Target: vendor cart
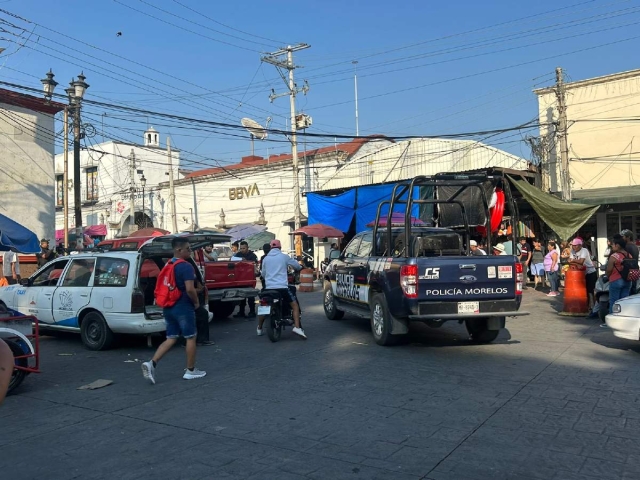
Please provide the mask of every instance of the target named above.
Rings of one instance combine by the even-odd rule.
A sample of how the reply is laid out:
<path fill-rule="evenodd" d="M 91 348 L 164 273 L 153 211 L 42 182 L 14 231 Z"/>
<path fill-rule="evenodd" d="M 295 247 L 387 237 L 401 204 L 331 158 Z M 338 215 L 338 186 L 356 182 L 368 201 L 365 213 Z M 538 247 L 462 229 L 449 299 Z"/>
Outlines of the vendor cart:
<path fill-rule="evenodd" d="M 15 362 L 14 370 L 8 388 L 8 393 L 14 391 L 24 380 L 29 373 L 40 373 L 39 366 L 39 331 L 38 320 L 33 316 L 9 316 L 9 313 L 0 312 L 0 339 L 6 342 L 13 353 Z"/>

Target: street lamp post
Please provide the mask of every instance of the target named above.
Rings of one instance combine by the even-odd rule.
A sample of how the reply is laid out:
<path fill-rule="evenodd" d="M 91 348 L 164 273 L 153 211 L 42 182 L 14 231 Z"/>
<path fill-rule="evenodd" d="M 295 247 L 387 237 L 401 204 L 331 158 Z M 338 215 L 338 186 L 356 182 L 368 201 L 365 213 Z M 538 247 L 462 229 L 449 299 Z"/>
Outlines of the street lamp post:
<path fill-rule="evenodd" d="M 142 228 L 146 228 L 147 226 L 146 216 L 145 211 L 145 193 L 146 181 L 147 181 L 143 173 L 140 179 L 140 183 L 142 188 L 142 218 L 143 224 Z"/>
<path fill-rule="evenodd" d="M 90 87 L 85 81 L 86 77 L 81 73 L 76 79 L 70 82 L 70 88 L 66 90 L 69 96 L 70 105 L 73 110 L 73 121 L 74 141 L 73 145 L 74 165 L 74 210 L 77 242 L 81 245 L 83 241 L 82 226 L 83 226 L 81 204 L 81 182 L 80 159 L 80 150 L 81 130 L 80 115 L 81 105 L 86 89 Z"/>

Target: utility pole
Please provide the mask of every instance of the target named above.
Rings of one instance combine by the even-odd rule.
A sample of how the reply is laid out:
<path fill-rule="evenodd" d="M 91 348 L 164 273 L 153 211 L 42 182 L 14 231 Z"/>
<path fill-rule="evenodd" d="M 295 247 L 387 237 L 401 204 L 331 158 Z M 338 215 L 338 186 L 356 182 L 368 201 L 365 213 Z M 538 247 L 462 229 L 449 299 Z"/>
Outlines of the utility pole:
<path fill-rule="evenodd" d="M 297 231 L 301 226 L 300 190 L 299 183 L 299 168 L 297 146 L 297 129 L 295 99 L 297 94 L 301 92 L 306 95 L 309 89 L 307 83 L 301 88 L 297 88 L 294 79 L 294 71 L 296 67 L 293 61 L 293 52 L 305 49 L 311 46 L 307 44 L 302 43 L 297 45 L 284 48 L 262 57 L 262 61 L 274 65 L 287 85 L 288 89 L 287 93 L 277 94 L 273 90 L 269 98 L 271 102 L 277 98 L 284 96 L 290 96 L 290 110 L 291 132 L 290 138 L 293 169 L 294 219 L 294 226 Z M 300 234 L 295 236 L 295 245 L 296 255 L 302 255 L 302 246 Z M 288 70 L 288 83 L 283 71 L 283 70 Z M 282 57 L 286 54 L 286 59 Z"/>
<path fill-rule="evenodd" d="M 130 158 L 130 206 L 129 229 L 129 236 L 136 230 L 135 225 L 135 196 L 136 192 L 135 183 L 135 174 L 136 170 L 135 159 L 135 154 L 133 149 L 131 149 Z"/>
<path fill-rule="evenodd" d="M 569 152 L 567 134 L 567 123 L 565 87 L 562 67 L 556 68 L 556 87 L 555 91 L 557 99 L 559 116 L 558 120 L 557 135 L 560 147 L 561 163 L 562 199 L 565 201 L 571 201 L 571 195 L 570 173 L 569 160 Z"/>
<path fill-rule="evenodd" d="M 357 67 L 358 61 L 355 60 L 351 62 L 354 64 L 354 77 L 355 99 L 355 110 L 356 132 L 356 137 L 360 136 L 359 135 L 359 125 L 358 102 L 358 95 L 357 72 Z"/>
<path fill-rule="evenodd" d="M 176 233 L 178 232 L 176 212 L 175 195 L 174 181 L 173 174 L 172 160 L 171 147 L 171 142 L 169 137 L 167 137 L 167 143 L 168 165 L 169 182 L 170 192 L 169 197 L 171 213 L 172 227 L 172 233 Z"/>
<path fill-rule="evenodd" d="M 69 179 L 68 170 L 68 153 L 69 148 L 68 141 L 69 130 L 68 107 L 65 106 L 63 114 L 63 147 L 64 151 L 63 158 L 64 167 L 63 174 L 63 196 L 64 236 L 63 243 L 65 250 L 70 247 L 68 244 L 69 240 L 68 236 L 69 224 L 69 207 L 68 202 L 69 198 L 68 191 L 69 186 L 68 183 Z"/>

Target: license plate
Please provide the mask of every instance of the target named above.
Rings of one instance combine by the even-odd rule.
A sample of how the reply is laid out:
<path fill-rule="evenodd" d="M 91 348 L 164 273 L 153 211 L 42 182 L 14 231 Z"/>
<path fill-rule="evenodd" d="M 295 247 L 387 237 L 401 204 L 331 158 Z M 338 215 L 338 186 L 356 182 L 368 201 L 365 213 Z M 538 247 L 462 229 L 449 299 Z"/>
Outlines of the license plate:
<path fill-rule="evenodd" d="M 468 314 L 479 313 L 479 302 L 459 302 L 458 305 L 458 314 Z"/>
<path fill-rule="evenodd" d="M 258 309 L 257 314 L 260 315 L 266 315 L 270 314 L 271 310 L 271 307 L 267 305 L 268 306 L 258 306 Z"/>
<path fill-rule="evenodd" d="M 231 298 L 236 297 L 237 293 L 237 291 L 235 290 L 226 290 L 224 293 L 224 298 Z"/>

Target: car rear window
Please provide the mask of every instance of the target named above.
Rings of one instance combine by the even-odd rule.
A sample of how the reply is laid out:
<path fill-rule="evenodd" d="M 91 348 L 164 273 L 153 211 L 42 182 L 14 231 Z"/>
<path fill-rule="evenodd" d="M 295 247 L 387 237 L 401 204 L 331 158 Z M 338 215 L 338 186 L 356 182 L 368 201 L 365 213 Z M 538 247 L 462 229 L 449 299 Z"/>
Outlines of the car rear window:
<path fill-rule="evenodd" d="M 118 258 L 104 257 L 99 257 L 94 278 L 94 286 L 107 287 L 121 287 L 126 286 L 127 282 L 130 265 L 128 260 Z"/>
<path fill-rule="evenodd" d="M 458 256 L 463 254 L 461 239 L 460 235 L 448 233 L 450 234 L 421 236 L 416 238 L 415 248 L 416 256 L 424 256 L 428 257 L 439 256 Z"/>

